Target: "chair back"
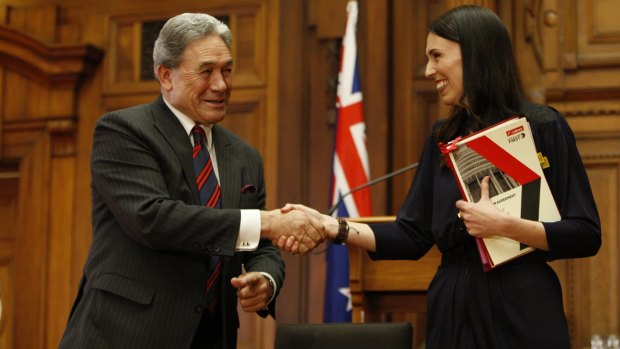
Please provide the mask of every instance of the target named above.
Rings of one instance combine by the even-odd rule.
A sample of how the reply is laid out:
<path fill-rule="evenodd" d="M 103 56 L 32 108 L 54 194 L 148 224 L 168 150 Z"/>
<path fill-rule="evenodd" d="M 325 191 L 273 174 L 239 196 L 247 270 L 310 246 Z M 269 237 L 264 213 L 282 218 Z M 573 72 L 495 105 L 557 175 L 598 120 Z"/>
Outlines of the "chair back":
<path fill-rule="evenodd" d="M 326 324 L 294 324 L 278 325 L 276 330 L 275 349 L 345 349 L 349 348 L 362 349 L 412 349 L 412 343 L 413 329 L 410 323 L 348 323 Z"/>

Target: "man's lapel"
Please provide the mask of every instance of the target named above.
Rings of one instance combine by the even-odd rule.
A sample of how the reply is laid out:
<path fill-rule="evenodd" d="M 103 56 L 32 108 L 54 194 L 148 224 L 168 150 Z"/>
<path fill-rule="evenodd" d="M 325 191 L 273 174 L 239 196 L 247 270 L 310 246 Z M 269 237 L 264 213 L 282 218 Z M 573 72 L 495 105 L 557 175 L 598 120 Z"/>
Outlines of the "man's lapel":
<path fill-rule="evenodd" d="M 212 135 L 212 139 L 216 152 L 219 178 L 222 194 L 222 208 L 235 208 L 239 206 L 241 185 L 241 169 L 242 165 L 238 157 L 239 154 L 235 154 L 235 145 L 227 135 L 223 132 L 221 126 L 215 125 L 211 129 Z"/>
<path fill-rule="evenodd" d="M 153 113 L 155 126 L 162 136 L 170 145 L 175 152 L 181 164 L 184 176 L 191 191 L 195 203 L 200 203 L 199 193 L 195 184 L 196 180 L 194 169 L 191 143 L 189 140 L 189 135 L 185 133 L 185 130 L 179 121 L 172 112 L 165 104 L 161 96 L 153 105 L 155 106 Z"/>

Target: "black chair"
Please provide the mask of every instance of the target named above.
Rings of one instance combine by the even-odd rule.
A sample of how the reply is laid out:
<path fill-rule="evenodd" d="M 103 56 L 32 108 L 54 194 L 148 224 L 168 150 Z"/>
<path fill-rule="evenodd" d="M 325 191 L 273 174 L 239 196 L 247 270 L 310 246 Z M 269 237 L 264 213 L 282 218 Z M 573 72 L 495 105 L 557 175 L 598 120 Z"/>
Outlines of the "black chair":
<path fill-rule="evenodd" d="M 296 324 L 278 325 L 276 330 L 275 349 L 345 349 L 349 348 L 362 349 L 412 349 L 413 328 L 410 323 L 338 323 L 336 324 Z"/>

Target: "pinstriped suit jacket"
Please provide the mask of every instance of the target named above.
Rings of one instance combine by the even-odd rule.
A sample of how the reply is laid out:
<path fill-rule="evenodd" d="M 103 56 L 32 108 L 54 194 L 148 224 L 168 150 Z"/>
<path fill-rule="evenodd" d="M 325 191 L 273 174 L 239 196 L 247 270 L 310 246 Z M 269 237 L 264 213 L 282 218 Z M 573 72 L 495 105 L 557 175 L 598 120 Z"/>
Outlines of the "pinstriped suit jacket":
<path fill-rule="evenodd" d="M 97 122 L 91 159 L 93 241 L 78 294 L 59 348 L 189 348 L 206 302 L 205 286 L 207 278 L 206 262 L 210 254 L 221 255 L 223 262 L 220 300 L 225 348 L 235 348 L 238 323 L 236 290 L 230 285 L 230 278 L 240 275 L 242 263 L 248 271 L 265 271 L 272 275 L 280 290 L 284 277 L 284 266 L 278 250 L 268 241 L 262 241 L 257 251 L 234 253 L 240 220 L 240 208 L 265 208 L 265 193 L 262 160 L 258 152 L 229 131 L 215 124 L 212 135 L 217 154 L 222 194 L 222 209 L 210 209 L 200 206 L 193 168 L 191 143 L 179 121 L 160 98 L 152 103 L 108 113 Z M 241 193 L 241 188 L 248 184 L 255 186 L 257 191 Z M 268 311 L 274 316 L 275 309 L 272 305 Z"/>

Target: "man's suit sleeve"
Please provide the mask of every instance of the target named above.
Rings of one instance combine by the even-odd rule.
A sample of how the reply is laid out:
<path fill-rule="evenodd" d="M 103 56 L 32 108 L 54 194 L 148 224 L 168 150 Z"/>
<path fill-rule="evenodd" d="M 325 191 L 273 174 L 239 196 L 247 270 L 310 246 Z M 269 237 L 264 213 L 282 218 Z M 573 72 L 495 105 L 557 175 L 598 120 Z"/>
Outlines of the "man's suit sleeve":
<path fill-rule="evenodd" d="M 273 277 L 276 284 L 276 294 L 272 302 L 268 305 L 268 309 L 257 313 L 264 318 L 268 315 L 275 317 L 275 300 L 283 285 L 284 279 L 284 264 L 281 257 L 280 252 L 277 248 L 273 246 L 270 240 L 266 239 L 261 239 L 258 248 L 254 251 L 247 253 L 244 262 L 245 269 L 249 272 L 254 271 L 263 272 L 267 273 Z M 252 166 L 253 175 L 256 176 L 257 189 L 256 194 L 258 198 L 258 209 L 265 209 L 266 194 L 264 180 L 263 164 L 259 153 L 253 149 L 254 157 L 255 155 L 256 166 Z"/>

